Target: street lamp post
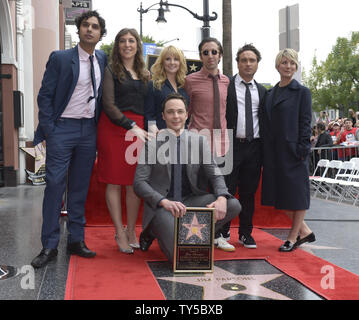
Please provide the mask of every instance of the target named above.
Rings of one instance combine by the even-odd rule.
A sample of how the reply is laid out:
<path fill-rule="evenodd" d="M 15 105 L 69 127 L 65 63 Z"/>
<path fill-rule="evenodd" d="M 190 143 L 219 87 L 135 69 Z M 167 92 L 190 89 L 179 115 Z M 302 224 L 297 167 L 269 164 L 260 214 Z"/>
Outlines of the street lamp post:
<path fill-rule="evenodd" d="M 148 9 L 143 9 L 142 2 L 140 4 L 140 8 L 137 9 L 137 10 L 140 14 L 140 38 L 142 41 L 143 37 L 143 30 L 142 26 L 143 20 L 143 14 L 149 12 L 147 11 L 156 10 L 158 9 L 150 9 L 159 3 L 152 4 L 150 7 L 146 8 Z"/>
<path fill-rule="evenodd" d="M 217 19 L 217 13 L 213 12 L 212 13 L 216 15 L 214 17 L 210 17 L 209 12 L 209 5 L 208 0 L 203 0 L 203 17 L 207 17 L 202 21 L 204 22 L 202 28 L 201 27 L 202 33 L 202 39 L 204 39 L 210 37 L 210 28 L 209 21 L 213 21 Z"/>
<path fill-rule="evenodd" d="M 210 26 L 209 22 L 216 20 L 218 16 L 216 12 L 212 12 L 213 16 L 209 16 L 209 0 L 203 0 L 203 16 L 199 16 L 198 14 L 193 12 L 187 8 L 183 6 L 177 4 L 173 4 L 166 1 L 161 0 L 160 2 L 152 5 L 146 9 L 143 9 L 141 1 L 140 8 L 136 10 L 140 13 L 140 35 L 142 40 L 142 23 L 143 19 L 142 17 L 143 13 L 146 13 L 151 10 L 158 10 L 158 18 L 155 20 L 159 23 L 165 23 L 167 22 L 164 16 L 164 13 L 169 11 L 170 6 L 182 8 L 191 14 L 194 18 L 198 20 L 203 21 L 203 25 L 201 29 L 201 34 L 202 40 L 206 38 L 210 37 Z M 161 6 L 157 9 L 152 9 L 156 5 Z"/>
<path fill-rule="evenodd" d="M 169 40 L 161 43 L 163 45 L 174 41 L 178 41 L 181 39 L 178 38 L 174 38 L 176 39 Z"/>

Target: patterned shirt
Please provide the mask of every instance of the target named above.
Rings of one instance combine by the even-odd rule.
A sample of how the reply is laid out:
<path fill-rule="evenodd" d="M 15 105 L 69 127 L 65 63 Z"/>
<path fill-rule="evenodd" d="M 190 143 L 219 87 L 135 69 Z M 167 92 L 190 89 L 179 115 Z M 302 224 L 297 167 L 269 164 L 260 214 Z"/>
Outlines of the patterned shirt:
<path fill-rule="evenodd" d="M 188 110 L 190 119 L 189 125 L 189 129 L 195 129 L 199 131 L 206 129 L 213 130 L 214 114 L 214 103 L 213 80 L 209 77 L 209 73 L 203 68 L 199 71 L 191 74 L 186 77 L 185 90 L 189 96 L 190 102 Z M 223 156 L 228 149 L 228 136 L 226 132 L 227 127 L 226 114 L 227 91 L 230 81 L 228 77 L 220 73 L 219 74 L 218 84 L 220 96 L 220 112 L 221 134 L 221 147 L 216 149 L 216 154 Z M 211 147 L 213 152 L 213 146 L 211 142 Z M 214 138 L 212 134 L 210 138 Z"/>

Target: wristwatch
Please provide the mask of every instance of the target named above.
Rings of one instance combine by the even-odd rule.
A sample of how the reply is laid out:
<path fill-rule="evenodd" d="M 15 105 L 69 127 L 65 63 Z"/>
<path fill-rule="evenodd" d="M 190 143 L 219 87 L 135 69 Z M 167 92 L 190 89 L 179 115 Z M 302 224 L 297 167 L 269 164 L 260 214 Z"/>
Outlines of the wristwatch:
<path fill-rule="evenodd" d="M 132 129 L 136 124 L 136 122 L 134 121 L 130 124 L 131 128 Z"/>

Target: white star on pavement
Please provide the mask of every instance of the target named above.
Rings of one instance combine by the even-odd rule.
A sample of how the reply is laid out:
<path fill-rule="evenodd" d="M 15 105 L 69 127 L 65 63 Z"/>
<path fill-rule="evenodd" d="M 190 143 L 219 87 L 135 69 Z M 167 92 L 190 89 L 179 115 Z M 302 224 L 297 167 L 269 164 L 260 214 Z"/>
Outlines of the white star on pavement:
<path fill-rule="evenodd" d="M 159 277 L 158 279 L 182 283 L 194 285 L 203 287 L 203 300 L 223 300 L 238 294 L 244 294 L 266 298 L 280 300 L 291 300 L 291 299 L 281 294 L 266 288 L 262 285 L 283 275 L 284 274 L 244 275 L 237 275 L 218 267 L 214 266 L 214 272 L 196 276 L 189 276 Z"/>
<path fill-rule="evenodd" d="M 311 250 L 339 250 L 343 248 L 334 247 L 324 246 L 310 244 L 306 243 L 297 248 L 303 249 L 302 250 L 312 254 L 315 255 L 313 251 Z"/>

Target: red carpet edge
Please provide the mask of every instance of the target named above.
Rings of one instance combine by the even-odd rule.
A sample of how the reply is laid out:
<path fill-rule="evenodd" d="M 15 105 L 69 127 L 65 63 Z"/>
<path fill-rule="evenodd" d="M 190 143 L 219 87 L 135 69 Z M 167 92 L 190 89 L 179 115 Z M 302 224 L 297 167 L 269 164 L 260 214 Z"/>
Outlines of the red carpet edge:
<path fill-rule="evenodd" d="M 164 300 L 165 298 L 158 283 L 148 265 L 147 261 L 166 261 L 165 257 L 159 248 L 157 241 L 155 241 L 148 252 L 136 251 L 134 255 L 126 255 L 119 252 L 113 239 L 114 229 L 109 227 L 104 228 L 98 227 L 87 227 L 86 232 L 86 241 L 89 247 L 97 252 L 97 257 L 89 259 L 71 256 L 65 294 L 65 300 Z M 254 229 L 253 235 L 257 242 L 258 249 L 247 249 L 233 240 L 235 232 L 233 234 L 231 242 L 236 248 L 236 252 L 230 253 L 215 249 L 215 260 L 258 259 L 263 259 L 284 273 L 298 281 L 322 297 L 329 300 L 359 300 L 359 277 L 352 273 L 300 249 L 290 253 L 283 253 L 278 251 L 278 247 L 282 244 L 281 240 L 259 229 Z M 327 276 L 326 272 L 327 268 L 334 270 L 335 289 L 326 289 L 323 285 Z M 138 236 L 142 228 L 138 227 L 137 230 Z"/>

